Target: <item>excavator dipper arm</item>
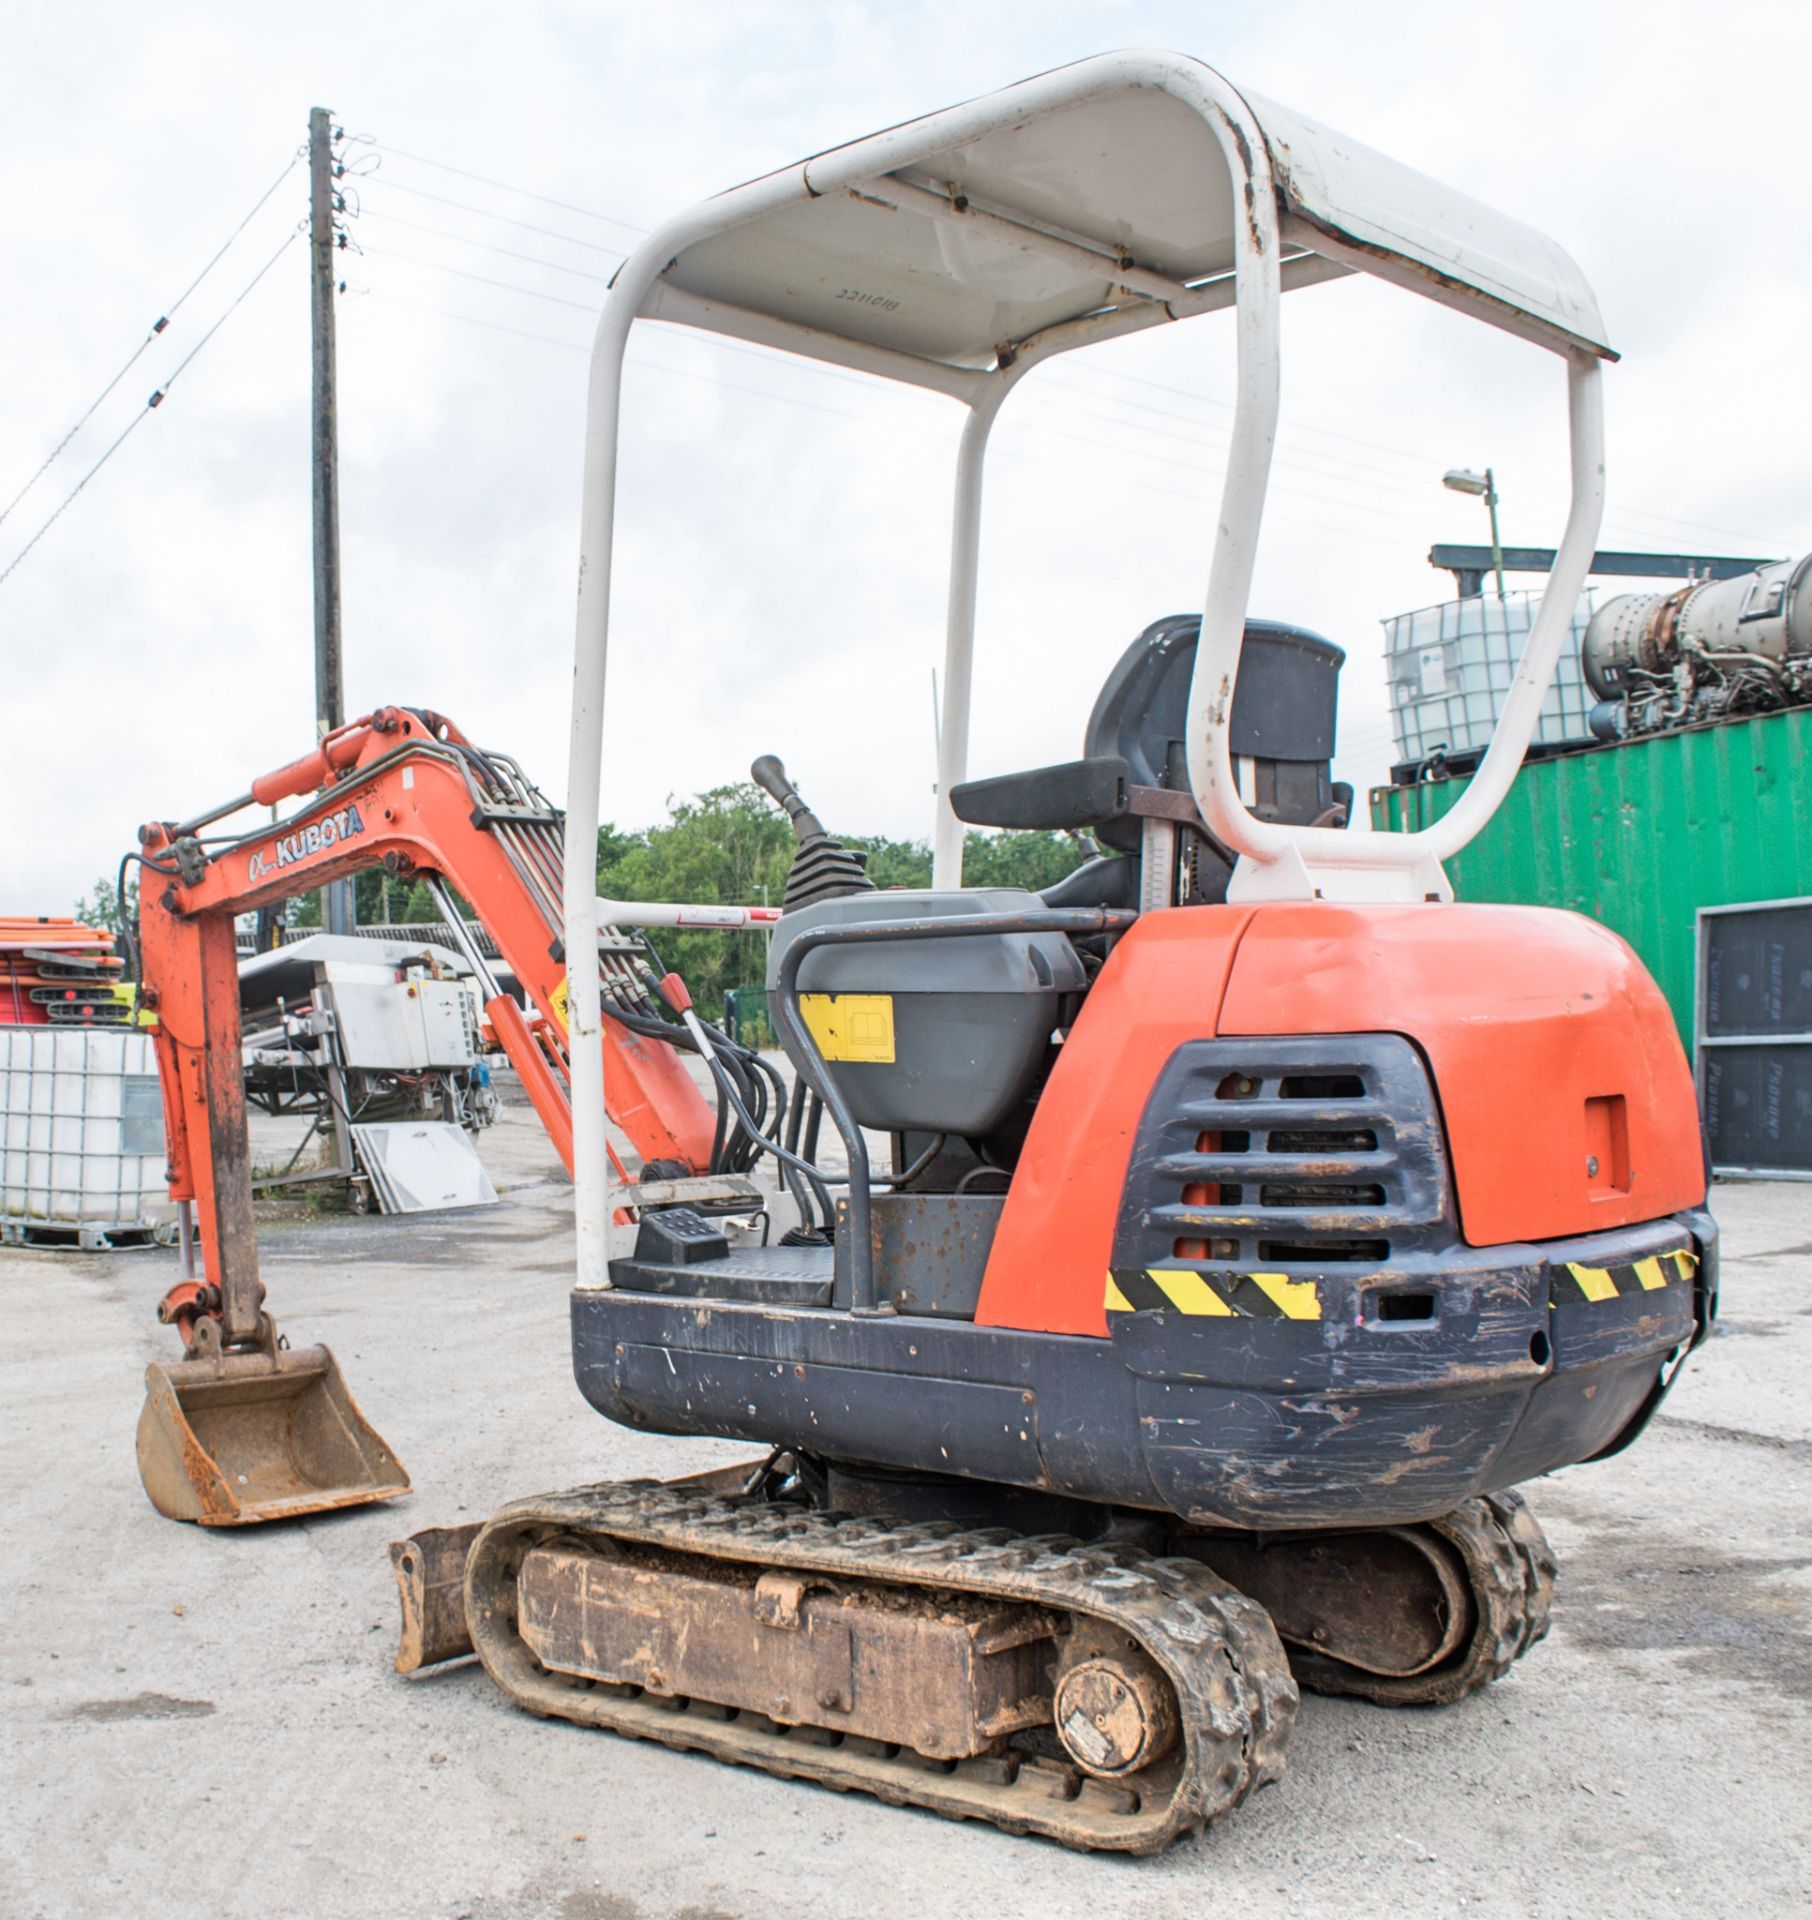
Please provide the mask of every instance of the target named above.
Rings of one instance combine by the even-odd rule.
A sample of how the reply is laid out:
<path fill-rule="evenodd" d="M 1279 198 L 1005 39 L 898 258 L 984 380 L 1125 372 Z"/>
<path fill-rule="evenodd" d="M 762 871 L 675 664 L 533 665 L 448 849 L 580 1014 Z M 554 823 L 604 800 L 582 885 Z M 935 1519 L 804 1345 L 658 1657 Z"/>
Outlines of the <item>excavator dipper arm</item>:
<path fill-rule="evenodd" d="M 206 1276 L 186 1275 L 159 1309 L 186 1341 L 183 1361 L 152 1367 L 140 1436 L 140 1468 L 155 1504 L 172 1515 L 228 1525 L 388 1496 L 407 1489 L 407 1476 L 359 1415 L 326 1348 L 289 1352 L 264 1309 L 252 1204 L 234 928 L 235 917 L 380 864 L 399 877 L 427 879 L 481 977 L 487 1019 L 570 1173 L 573 1153 L 566 1027 L 567 966 L 560 928 L 561 819 L 509 758 L 480 751 L 448 720 L 423 710 L 387 706 L 335 731 L 311 754 L 255 781 L 244 796 L 190 822 L 141 828 L 140 1002 L 156 1013 L 155 1043 L 164 1103 L 170 1197 L 194 1205 Z M 712 1160 L 716 1118 L 672 1045 L 606 1017 L 603 1032 L 608 1109 L 645 1162 L 663 1162 L 662 1175 L 706 1173 Z M 648 969 L 621 935 L 607 934 L 599 952 L 608 1001 L 646 1007 Z M 290 817 L 225 844 L 198 838 L 204 828 L 249 804 L 270 805 L 308 795 Z M 528 1014 L 493 979 L 447 889 L 468 900 L 533 1007 Z"/>

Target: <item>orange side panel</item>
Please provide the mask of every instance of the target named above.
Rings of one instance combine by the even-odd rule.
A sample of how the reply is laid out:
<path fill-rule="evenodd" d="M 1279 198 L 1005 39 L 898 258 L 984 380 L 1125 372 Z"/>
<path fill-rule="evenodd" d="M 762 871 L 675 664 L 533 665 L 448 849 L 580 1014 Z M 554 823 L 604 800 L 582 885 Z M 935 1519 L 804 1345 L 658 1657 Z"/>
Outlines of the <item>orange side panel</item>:
<path fill-rule="evenodd" d="M 1007 1197 L 981 1290 L 976 1324 L 1105 1337 L 1104 1282 L 1136 1128 L 1160 1069 L 1180 1045 L 1215 1034 L 1217 1012 L 1239 937 L 1253 914 L 1249 908 L 1203 907 L 1144 916 L 1120 942 L 1087 997 L 1042 1094 Z"/>
<path fill-rule="evenodd" d="M 1617 936 L 1584 917 L 1549 909 L 1475 904 L 1349 907 L 1305 903 L 1259 907 L 1240 945 L 1219 1017 L 1222 1034 L 1397 1032 L 1417 1042 L 1431 1064 L 1448 1137 L 1464 1236 L 1474 1246 L 1563 1237 L 1650 1220 L 1704 1201 L 1705 1176 L 1692 1078 L 1668 1008 L 1643 966 Z"/>

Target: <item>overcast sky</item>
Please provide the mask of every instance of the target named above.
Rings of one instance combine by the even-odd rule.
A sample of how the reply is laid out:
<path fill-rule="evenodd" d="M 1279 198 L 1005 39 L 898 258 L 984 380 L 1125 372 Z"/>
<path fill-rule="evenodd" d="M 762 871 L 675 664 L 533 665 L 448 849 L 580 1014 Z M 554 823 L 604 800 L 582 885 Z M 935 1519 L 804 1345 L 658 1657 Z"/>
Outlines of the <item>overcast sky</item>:
<path fill-rule="evenodd" d="M 1171 46 L 1551 233 L 1585 269 L 1624 361 L 1608 374 L 1609 544 L 1776 555 L 1812 547 L 1805 342 L 1812 331 L 1812 162 L 1794 101 L 1812 61 L 1812 11 L 1800 6 L 951 4 L 233 5 L 7 5 L 0 6 L 6 299 L 0 303 L 0 504 L 5 504 L 279 173 L 321 103 L 355 136 L 357 217 L 339 310 L 347 709 L 396 700 L 437 706 L 563 796 L 586 343 L 617 250 L 669 211 L 800 156 L 1095 51 Z M 774 750 L 834 827 L 908 835 L 929 831 L 950 462 L 959 414 L 949 403 L 749 350 L 650 329 L 632 349 L 604 812 L 630 826 Z M 0 591 L 0 912 L 65 912 L 150 818 L 187 816 L 308 748 L 313 736 L 306 255 L 293 243 Z M 1447 597 L 1428 544 L 1484 537 L 1482 508 L 1438 486 L 1448 465 L 1495 465 L 1509 542 L 1552 544 L 1564 505 L 1564 383 L 1553 357 L 1379 285 L 1350 279 L 1286 301 L 1284 420 L 1252 611 L 1316 628 L 1345 647 L 1340 771 L 1365 784 L 1389 766 L 1380 617 Z M 1230 401 L 1231 325 L 1208 319 L 1100 349 L 1030 376 L 1002 417 L 987 497 L 973 774 L 1070 757 L 1106 669 L 1148 620 L 1200 604 Z M 1 569 L 276 250 L 307 205 L 298 167 L 0 530 Z"/>

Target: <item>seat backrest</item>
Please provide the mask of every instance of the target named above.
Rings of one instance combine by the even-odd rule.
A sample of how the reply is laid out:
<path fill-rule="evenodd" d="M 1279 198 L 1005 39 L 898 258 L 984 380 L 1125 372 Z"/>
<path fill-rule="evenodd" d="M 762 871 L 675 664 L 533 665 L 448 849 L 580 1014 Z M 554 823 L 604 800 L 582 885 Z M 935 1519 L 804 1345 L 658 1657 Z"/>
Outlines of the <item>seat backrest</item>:
<path fill-rule="evenodd" d="M 1293 823 L 1315 821 L 1333 803 L 1330 768 L 1336 729 L 1338 677 L 1344 650 L 1305 629 L 1256 619 L 1246 626 L 1231 716 L 1232 755 L 1253 762 L 1250 781 L 1240 781 L 1256 814 Z M 1122 758 L 1136 784 L 1187 789 L 1184 749 L 1188 696 L 1200 630 L 1199 614 L 1178 614 L 1154 621 L 1131 643 L 1110 673 L 1090 715 L 1085 737 L 1084 756 Z M 1137 822 L 1115 822 L 1097 834 L 1130 852 L 1138 845 Z"/>

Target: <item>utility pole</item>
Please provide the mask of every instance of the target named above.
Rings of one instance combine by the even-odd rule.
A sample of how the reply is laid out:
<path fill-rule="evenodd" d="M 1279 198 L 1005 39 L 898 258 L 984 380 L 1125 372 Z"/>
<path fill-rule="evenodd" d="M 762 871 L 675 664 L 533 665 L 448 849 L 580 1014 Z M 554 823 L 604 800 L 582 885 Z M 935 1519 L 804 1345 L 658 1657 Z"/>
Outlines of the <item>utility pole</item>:
<path fill-rule="evenodd" d="M 331 114 L 318 106 L 309 115 L 311 343 L 312 347 L 311 418 L 312 422 L 314 647 L 317 735 L 324 736 L 344 723 L 337 456 L 337 410 L 335 344 L 334 200 Z M 327 932 L 350 933 L 355 919 L 352 881 L 343 879 L 323 889 L 323 921 Z"/>

